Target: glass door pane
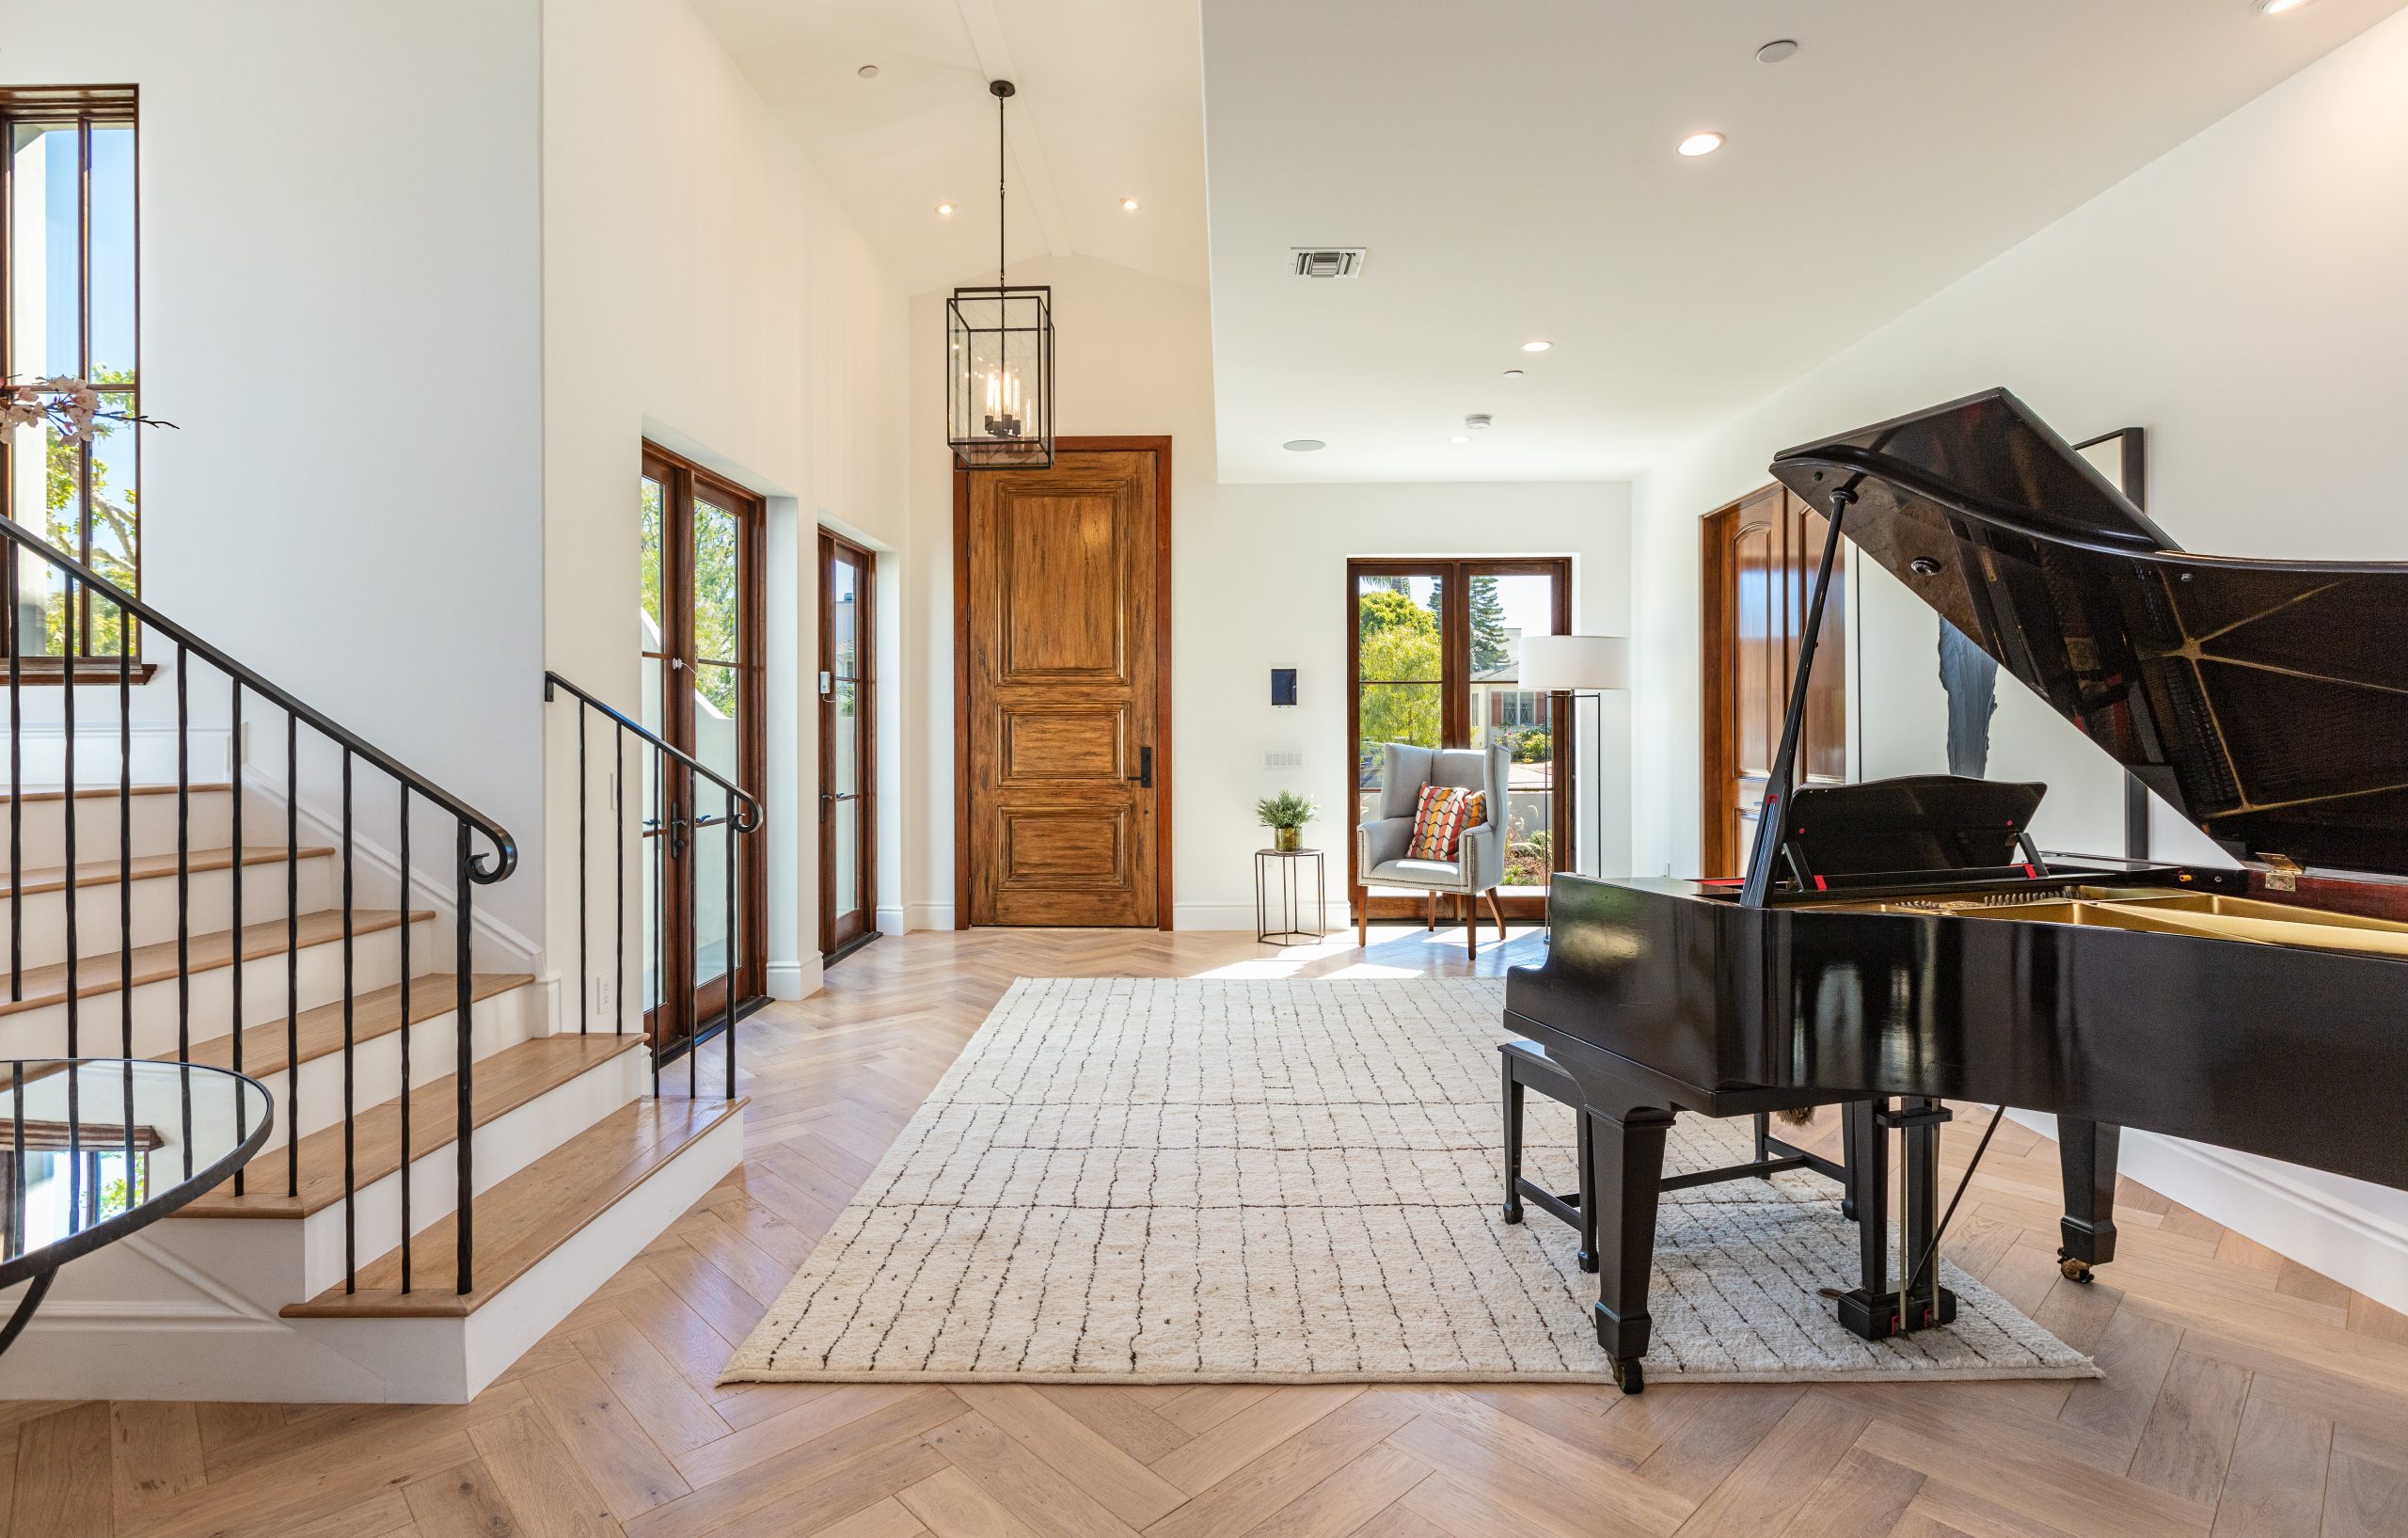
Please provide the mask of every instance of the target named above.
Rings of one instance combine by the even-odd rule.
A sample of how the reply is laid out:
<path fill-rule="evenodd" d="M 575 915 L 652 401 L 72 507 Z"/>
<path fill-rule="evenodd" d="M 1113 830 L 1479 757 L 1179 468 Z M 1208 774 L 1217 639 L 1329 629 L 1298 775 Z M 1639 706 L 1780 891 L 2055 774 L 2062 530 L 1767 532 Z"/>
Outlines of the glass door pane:
<path fill-rule="evenodd" d="M 640 595 L 639 637 L 642 676 L 639 720 L 645 728 L 667 738 L 670 734 L 663 683 L 669 658 L 664 598 L 669 563 L 666 525 L 669 494 L 663 476 L 648 472 L 640 478 Z M 661 1006 L 660 969 L 663 938 L 658 922 L 666 846 L 659 839 L 661 795 L 656 753 L 642 749 L 633 754 L 640 767 L 640 780 L 631 786 L 638 800 L 628 813 L 641 824 L 641 1003 L 647 1015 Z"/>
<path fill-rule="evenodd" d="M 821 870 L 822 950 L 832 956 L 875 931 L 875 904 L 871 807 L 875 803 L 872 763 L 869 607 L 873 590 L 874 556 L 823 531 L 820 542 L 821 609 L 820 612 L 822 771 L 820 799 L 823 846 Z"/>
<path fill-rule="evenodd" d="M 1474 570 L 1466 577 L 1471 746 L 1484 748 L 1498 742 L 1509 748 L 1505 889 L 1541 890 L 1555 865 L 1556 741 L 1553 695 L 1519 688 L 1521 647 L 1525 637 L 1557 634 L 1557 582 L 1552 574 L 1513 573 L 1489 574 Z"/>
<path fill-rule="evenodd" d="M 1386 743 L 1435 747 L 1445 743 L 1445 654 L 1442 621 L 1446 595 L 1443 576 L 1436 573 L 1385 573 L 1357 575 L 1355 599 L 1357 666 L 1356 732 L 1357 745 L 1355 809 L 1358 822 L 1376 817 L 1380 801 Z"/>

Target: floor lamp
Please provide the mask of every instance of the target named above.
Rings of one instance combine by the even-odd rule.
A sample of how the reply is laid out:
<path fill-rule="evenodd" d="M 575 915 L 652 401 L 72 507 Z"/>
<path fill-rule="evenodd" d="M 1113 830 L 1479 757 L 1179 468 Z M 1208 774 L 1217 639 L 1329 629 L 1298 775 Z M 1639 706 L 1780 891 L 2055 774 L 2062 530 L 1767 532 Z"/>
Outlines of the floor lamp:
<path fill-rule="evenodd" d="M 1599 867 L 1603 865 L 1603 697 L 1606 692 L 1625 690 L 1630 687 L 1627 638 L 1608 636 L 1567 635 L 1523 637 L 1518 684 L 1534 691 L 1571 693 L 1573 704 L 1573 737 L 1570 753 L 1559 754 L 1559 761 L 1571 766 L 1576 788 L 1578 777 L 1578 705 L 1585 699 L 1595 703 L 1597 756 L 1592 796 L 1594 817 L 1590 826 L 1594 830 Z M 1575 864 L 1577 855 L 1576 828 Z"/>

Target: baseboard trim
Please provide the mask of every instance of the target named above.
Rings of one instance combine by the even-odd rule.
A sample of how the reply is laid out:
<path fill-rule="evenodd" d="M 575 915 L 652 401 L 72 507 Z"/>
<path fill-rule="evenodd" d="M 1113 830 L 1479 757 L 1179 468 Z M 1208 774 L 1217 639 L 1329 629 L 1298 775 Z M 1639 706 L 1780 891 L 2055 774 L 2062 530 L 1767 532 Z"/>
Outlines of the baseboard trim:
<path fill-rule="evenodd" d="M 910 928 L 905 908 L 899 905 L 890 907 L 882 906 L 875 909 L 875 920 L 877 927 L 883 934 L 901 934 Z"/>
<path fill-rule="evenodd" d="M 2298 1181 L 2291 1166 L 2273 1160 L 2128 1128 L 2121 1138 L 2120 1172 L 2149 1188 L 2398 1311 L 2408 1312 L 2408 1225 Z M 2054 1139 L 2054 1117 L 2019 1110 L 2008 1113 L 2015 1121 Z"/>
<path fill-rule="evenodd" d="M 807 997 L 805 970 L 801 962 L 770 962 L 765 968 L 765 986 L 768 996 L 773 1000 L 793 1001 Z"/>
<path fill-rule="evenodd" d="M 952 930 L 956 926 L 956 906 L 951 903 L 918 903 L 906 905 L 904 911 L 906 922 L 903 927 L 905 930 Z"/>

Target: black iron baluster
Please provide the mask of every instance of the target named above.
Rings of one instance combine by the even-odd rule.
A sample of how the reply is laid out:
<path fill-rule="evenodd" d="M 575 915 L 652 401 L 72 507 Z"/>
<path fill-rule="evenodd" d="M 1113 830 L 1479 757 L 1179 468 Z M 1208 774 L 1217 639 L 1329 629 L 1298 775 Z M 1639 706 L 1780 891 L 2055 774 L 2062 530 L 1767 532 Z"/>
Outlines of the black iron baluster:
<path fill-rule="evenodd" d="M 63 769 L 63 857 L 68 878 L 65 886 L 67 1057 L 72 1059 L 80 1055 L 80 963 L 77 887 L 73 878 L 78 863 L 78 825 L 76 785 L 77 690 L 75 680 L 75 658 L 71 655 L 62 658 Z M 80 1161 L 70 1161 L 71 1211 L 81 1212 L 77 1203 L 80 1176 Z M 67 633 L 71 635 L 73 582 L 66 583 Z M 76 1094 L 76 1080 L 70 1072 L 70 1099 Z"/>
<path fill-rule="evenodd" d="M 588 877 L 587 838 L 587 789 L 588 770 L 586 751 L 587 721 L 581 703 L 577 709 L 578 762 L 578 899 L 579 986 L 580 991 L 579 1036 L 588 1035 L 592 984 L 587 956 L 588 943 L 587 886 Z"/>
<path fill-rule="evenodd" d="M 654 751 L 653 830 L 655 875 L 652 904 L 655 919 L 654 973 L 656 1011 L 647 1033 L 653 1059 L 654 1099 L 659 1098 L 659 1067 L 663 1034 L 669 1027 L 666 917 L 670 910 L 667 891 L 669 830 L 665 817 L 667 760 Z"/>
<path fill-rule="evenodd" d="M 471 961 L 471 889 L 473 877 L 469 826 L 464 818 L 459 824 L 457 837 L 457 902 L 455 941 L 457 985 L 457 1111 L 456 1259 L 457 1292 L 465 1294 L 472 1290 L 473 1161 L 472 1115 L 472 1040 L 467 1027 Z"/>
<path fill-rule="evenodd" d="M 345 1292 L 356 1291 L 356 1145 L 353 995 L 354 975 L 354 894 L 352 753 L 347 746 L 342 751 L 341 770 L 342 1054 Z"/>
<path fill-rule="evenodd" d="M 24 1144 L 24 1124 L 26 1118 L 24 1099 L 24 1065 L 23 1060 L 13 1060 L 11 1066 L 12 1134 L 12 1201 L 10 1213 L 7 1254 L 10 1258 L 23 1254 L 25 1248 L 24 1221 L 27 1178 Z M 16 592 L 12 558 L 10 590 L 13 610 Z"/>
<path fill-rule="evenodd" d="M 610 802 L 614 814 L 615 844 L 616 914 L 612 997 L 615 1034 L 625 1034 L 626 1016 L 624 1005 L 626 975 L 626 879 L 625 779 L 626 730 L 622 725 L 615 728 L 613 743 L 614 757 Z"/>
<path fill-rule="evenodd" d="M 245 1018 L 243 992 L 244 884 L 247 868 L 244 837 L 242 684 L 230 675 L 230 712 L 229 768 L 231 860 L 230 931 L 234 938 L 236 957 L 230 977 L 231 1034 L 230 1042 L 232 1072 L 241 1076 L 245 1067 Z M 247 1096 L 235 1094 L 238 1139 L 247 1138 Z M 234 1172 L 232 1189 L 237 1197 L 246 1193 L 246 1167 L 238 1166 Z M 181 644 L 178 656 L 180 675 L 185 657 Z M 295 1070 L 296 1065 L 287 1064 L 288 1075 Z"/>
<path fill-rule="evenodd" d="M 722 824 L 726 853 L 726 991 L 722 1042 L 725 1058 L 725 1099 L 732 1101 L 736 1093 L 736 1009 L 738 963 L 737 881 L 737 838 L 735 793 L 730 789 L 726 795 Z"/>
<path fill-rule="evenodd" d="M 288 975 L 286 1123 L 288 1197 L 298 1197 L 298 1145 L 301 1135 L 297 1109 L 297 1086 L 299 1079 L 298 1025 L 298 851 L 297 716 L 287 706 L 287 971 Z"/>
<path fill-rule="evenodd" d="M 698 815 L 699 782 L 688 779 L 687 794 L 697 797 L 696 816 L 689 820 L 692 832 L 685 842 L 684 858 L 677 863 L 688 903 L 687 966 L 697 974 L 701 946 L 699 920 L 699 870 L 704 819 Z M 690 1017 L 687 1038 L 689 1102 L 697 1097 L 699 1047 L 701 1043 L 700 995 L 698 978 L 690 974 L 680 979 L 681 1000 L 690 988 L 692 1003 L 683 1007 Z M 673 804 L 673 817 L 678 815 Z"/>
<path fill-rule="evenodd" d="M 10 736 L 9 771 L 10 995 L 11 1003 L 23 1000 L 22 887 L 23 883 L 22 779 L 22 599 L 17 547 L 12 541 L 6 544 L 8 599 L 7 628 L 9 648 L 8 661 Z"/>
<path fill-rule="evenodd" d="M 405 784 L 400 786 L 399 836 L 400 904 L 402 914 L 400 950 L 399 1026 L 401 1170 L 401 1292 L 412 1292 L 412 1231 L 411 1166 L 412 1151 L 410 1086 L 411 1053 L 410 1045 L 412 976 L 410 949 L 411 930 L 410 906 L 412 875 L 410 827 L 410 789 Z"/>
<path fill-rule="evenodd" d="M 189 735 L 188 658 L 180 644 L 176 656 L 176 921 L 178 1061 L 188 1061 L 190 1039 L 190 972 L 188 909 L 189 829 Z M 124 1056 L 133 1057 L 131 934 L 131 816 L 130 737 L 121 737 L 121 769 L 120 878 L 128 897 L 120 903 L 126 943 L 121 979 L 126 1002 L 124 1011 Z M 128 617 L 120 610 L 120 683 L 124 682 L 122 641 L 129 626 Z M 242 949 L 238 933 L 233 943 L 232 967 L 240 971 Z M 130 721 L 130 700 L 121 700 L 121 707 Z"/>
<path fill-rule="evenodd" d="M 118 1034 L 124 1042 L 120 1056 L 135 1055 L 135 699 L 133 695 L 133 659 L 125 649 L 125 610 L 118 611 Z M 125 1148 L 133 1151 L 133 1129 L 127 1128 Z M 68 881 L 78 878 L 73 866 L 68 866 Z"/>

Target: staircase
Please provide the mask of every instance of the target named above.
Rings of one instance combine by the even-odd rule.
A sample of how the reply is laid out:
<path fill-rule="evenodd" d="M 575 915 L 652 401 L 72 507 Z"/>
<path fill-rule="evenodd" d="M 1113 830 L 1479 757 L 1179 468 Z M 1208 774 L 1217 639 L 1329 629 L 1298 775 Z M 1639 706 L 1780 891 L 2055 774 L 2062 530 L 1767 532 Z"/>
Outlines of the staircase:
<path fill-rule="evenodd" d="M 8 590 L 35 558 L 98 608 L 135 615 L 159 679 L 37 690 L 9 662 L 10 775 L 0 803 L 9 854 L 0 901 L 10 961 L 0 1014 L 0 1061 L 72 1055 L 145 1057 L 232 1069 L 261 1082 L 277 1110 L 266 1144 L 240 1174 L 169 1216 L 66 1265 L 31 1326 L 0 1359 L 0 1398 L 454 1403 L 472 1397 L 741 1161 L 741 1102 L 732 1096 L 664 1098 L 643 1022 L 580 997 L 556 1020 L 547 987 L 529 970 L 475 970 L 473 957 L 508 948 L 475 927 L 473 892 L 511 875 L 515 848 L 499 825 L 3 519 Z M 135 688 L 174 689 L 180 733 L 173 781 L 137 784 L 131 726 Z M 25 741 L 37 695 L 63 717 L 52 763 Z M 450 869 L 446 880 L 411 857 L 412 836 Z M 560 960 L 592 978 L 580 935 Z M 56 772 L 57 785 L 18 784 L 32 765 Z M 247 720 L 252 754 L 267 764 L 232 762 Z M 213 721 L 186 728 L 198 702 Z"/>

